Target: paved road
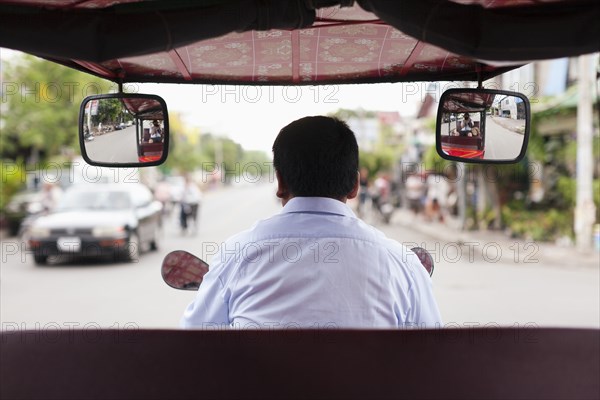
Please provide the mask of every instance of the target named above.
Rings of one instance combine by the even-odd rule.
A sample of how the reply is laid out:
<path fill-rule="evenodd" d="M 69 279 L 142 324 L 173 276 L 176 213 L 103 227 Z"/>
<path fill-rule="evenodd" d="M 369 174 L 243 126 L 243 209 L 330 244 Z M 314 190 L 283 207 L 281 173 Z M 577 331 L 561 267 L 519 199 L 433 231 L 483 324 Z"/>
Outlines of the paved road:
<path fill-rule="evenodd" d="M 266 217 L 278 211 L 280 207 L 275 198 L 273 186 L 267 183 L 260 185 L 243 185 L 206 193 L 198 234 L 182 237 L 177 228 L 175 215 L 167 221 L 161 251 L 143 254 L 139 263 L 73 262 L 35 268 L 31 255 L 25 252 L 13 254 L 14 238 L 2 241 L 2 268 L 0 278 L 0 317 L 3 329 L 43 328 L 77 326 L 125 327 L 129 326 L 175 328 L 183 310 L 195 293 L 171 289 L 162 282 L 159 271 L 162 257 L 171 250 L 184 249 L 200 255 L 208 253 L 213 243 L 219 243 L 233 233 L 251 226 L 256 219 Z M 488 246 L 487 252 L 481 252 L 486 243 L 479 243 L 470 262 L 470 252 L 457 246 L 451 237 L 446 241 L 439 241 L 419 233 L 417 228 L 422 221 L 404 214 L 382 230 L 402 242 L 414 242 L 436 252 L 437 263 L 433 279 L 437 298 L 446 323 L 459 325 L 474 324 L 577 326 L 600 327 L 599 269 L 576 265 L 568 268 L 559 264 L 523 263 L 526 256 L 536 260 L 530 249 L 521 249 L 518 264 L 505 257 L 494 263 L 494 246 Z"/>
<path fill-rule="evenodd" d="M 102 162 L 125 163 L 133 163 L 138 162 L 135 126 L 131 126 L 121 130 L 117 130 L 95 137 L 93 141 L 85 141 L 86 151 L 91 160 Z"/>
<path fill-rule="evenodd" d="M 507 160 L 514 159 L 519 155 L 524 139 L 524 135 L 507 129 L 495 121 L 492 117 L 486 118 L 485 137 L 485 148 L 484 159 L 489 160 Z M 448 123 L 443 123 L 441 130 L 442 135 L 446 135 L 456 127 L 457 122 L 453 121 Z"/>
<path fill-rule="evenodd" d="M 486 118 L 486 138 L 484 159 L 489 160 L 506 160 L 515 159 L 519 154 L 523 144 L 524 139 L 524 135 L 517 133 L 505 128 L 496 122 L 494 118 Z"/>

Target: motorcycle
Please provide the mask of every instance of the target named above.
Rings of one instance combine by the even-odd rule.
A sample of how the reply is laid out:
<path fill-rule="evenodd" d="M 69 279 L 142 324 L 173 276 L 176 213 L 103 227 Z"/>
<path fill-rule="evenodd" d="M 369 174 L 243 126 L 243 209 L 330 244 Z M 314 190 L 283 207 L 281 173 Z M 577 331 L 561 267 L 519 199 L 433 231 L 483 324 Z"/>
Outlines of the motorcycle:
<path fill-rule="evenodd" d="M 161 274 L 163 279 L 166 284 L 173 288 L 183 290 L 198 290 L 202 282 L 204 276 L 209 270 L 209 264 L 189 252 L 181 250 L 177 250 L 166 255 L 161 266 Z M 415 247 L 410 250 L 415 253 L 431 277 L 434 270 L 434 261 L 430 253 L 425 249 L 421 247 Z"/>
<path fill-rule="evenodd" d="M 378 197 L 373 199 L 374 206 L 384 224 L 389 224 L 392 217 L 394 211 L 394 207 L 388 198 Z"/>
<path fill-rule="evenodd" d="M 392 197 L 393 195 L 392 185 L 387 177 L 380 177 L 375 180 L 371 195 L 374 210 L 375 210 L 382 222 L 386 225 L 390 223 L 395 208 Z"/>
<path fill-rule="evenodd" d="M 88 141 L 92 141 L 96 138 L 94 136 L 86 126 L 84 129 L 84 140 L 90 142 Z"/>

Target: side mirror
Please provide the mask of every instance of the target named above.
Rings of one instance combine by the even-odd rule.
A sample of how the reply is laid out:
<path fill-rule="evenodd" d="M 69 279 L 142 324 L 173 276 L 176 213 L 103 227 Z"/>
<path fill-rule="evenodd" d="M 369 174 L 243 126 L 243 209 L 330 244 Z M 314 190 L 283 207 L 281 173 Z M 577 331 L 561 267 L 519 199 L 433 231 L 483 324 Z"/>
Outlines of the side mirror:
<path fill-rule="evenodd" d="M 529 137 L 530 125 L 530 106 L 527 97 L 519 93 L 506 91 L 481 89 L 450 89 L 442 94 L 438 110 L 436 129 L 436 146 L 438 154 L 445 159 L 473 163 L 495 163 L 499 164 L 516 163 L 524 157 Z"/>
<path fill-rule="evenodd" d="M 171 252 L 165 256 L 161 269 L 162 279 L 172 288 L 184 290 L 198 290 L 205 274 L 209 271 L 209 265 L 205 262 L 192 254 L 185 251 L 180 250 Z"/>
<path fill-rule="evenodd" d="M 434 262 L 433 258 L 429 252 L 424 248 L 420 247 L 415 247 L 410 250 L 415 253 L 430 276 L 432 276 L 434 271 Z"/>
<path fill-rule="evenodd" d="M 91 165 L 117 167 L 141 167 L 159 165 L 167 159 L 169 144 L 169 124 L 167 106 L 162 98 L 155 95 L 118 93 L 112 94 L 91 96 L 84 99 L 80 107 L 79 124 L 79 138 L 82 155 L 85 161 Z"/>

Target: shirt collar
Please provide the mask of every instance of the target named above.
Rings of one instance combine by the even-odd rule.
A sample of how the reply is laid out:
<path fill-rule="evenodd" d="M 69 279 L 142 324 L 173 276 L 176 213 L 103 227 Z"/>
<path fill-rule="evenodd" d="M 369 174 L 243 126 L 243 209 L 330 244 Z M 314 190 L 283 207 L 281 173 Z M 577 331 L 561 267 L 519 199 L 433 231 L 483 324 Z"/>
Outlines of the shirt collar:
<path fill-rule="evenodd" d="M 353 211 L 343 202 L 331 198 L 319 197 L 294 197 L 288 201 L 280 213 L 300 213 L 304 212 L 317 213 L 334 214 L 351 217 L 356 217 Z"/>

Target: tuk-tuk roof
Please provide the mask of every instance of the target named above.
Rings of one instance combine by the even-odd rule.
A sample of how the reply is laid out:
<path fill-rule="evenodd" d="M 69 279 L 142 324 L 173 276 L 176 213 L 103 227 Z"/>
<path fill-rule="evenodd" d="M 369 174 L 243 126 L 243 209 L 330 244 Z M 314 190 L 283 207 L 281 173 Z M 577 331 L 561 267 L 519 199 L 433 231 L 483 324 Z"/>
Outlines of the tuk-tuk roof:
<path fill-rule="evenodd" d="M 123 106 L 133 115 L 138 118 L 148 120 L 160 120 L 164 119 L 163 109 L 160 103 L 156 100 L 151 98 L 145 97 L 135 98 L 130 97 L 121 99 Z"/>
<path fill-rule="evenodd" d="M 417 1 L 354 0 L 286 0 L 265 2 L 224 0 L 184 1 L 172 0 L 0 0 L 0 46 L 23 51 L 118 82 L 228 83 L 233 84 L 324 84 L 487 79 L 532 60 L 584 54 L 600 50 L 600 2 L 585 0 L 467 0 L 453 1 L 425 0 Z"/>
<path fill-rule="evenodd" d="M 462 92 L 460 93 L 450 93 L 446 94 L 444 104 L 444 111 L 456 113 L 467 112 L 479 112 L 484 111 L 491 106 L 495 98 L 495 94 L 475 92 Z"/>

